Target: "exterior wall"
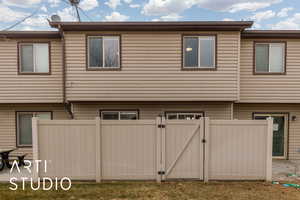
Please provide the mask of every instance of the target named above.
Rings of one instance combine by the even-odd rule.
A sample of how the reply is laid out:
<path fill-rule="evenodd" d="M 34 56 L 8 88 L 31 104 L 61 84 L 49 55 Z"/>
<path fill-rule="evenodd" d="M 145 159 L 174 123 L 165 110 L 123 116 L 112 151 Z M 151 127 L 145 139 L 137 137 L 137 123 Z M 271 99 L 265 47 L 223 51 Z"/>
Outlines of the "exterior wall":
<path fill-rule="evenodd" d="M 62 48 L 60 40 L 30 40 L 0 40 L 0 103 L 61 103 L 63 102 L 62 61 Z M 32 42 L 47 41 L 51 41 L 51 75 L 24 75 L 18 74 L 18 41 L 28 41 Z"/>
<path fill-rule="evenodd" d="M 67 70 L 66 79 L 66 93 L 68 101 L 121 101 L 159 101 L 233 101 L 238 99 L 238 72 L 239 54 L 240 32 L 235 32 L 162 32 L 120 32 L 116 33 L 106 32 L 92 32 L 88 33 L 80 32 L 65 32 L 66 46 L 66 66 Z M 121 70 L 107 71 L 86 71 L 86 35 L 90 34 L 121 34 Z M 217 70 L 182 70 L 181 67 L 182 58 L 181 51 L 183 34 L 217 34 Z"/>
<path fill-rule="evenodd" d="M 53 113 L 53 119 L 69 119 L 68 114 L 64 111 L 64 107 L 62 105 L 56 104 L 0 104 L 0 149 L 12 148 L 16 148 L 16 111 L 52 111 Z M 25 148 L 22 147 L 13 153 L 27 153 L 29 154 L 27 158 L 31 158 L 32 152 L 32 148 Z"/>
<path fill-rule="evenodd" d="M 166 111 L 204 111 L 206 116 L 212 119 L 231 119 L 231 103 L 219 102 L 221 103 L 191 102 L 124 102 L 108 103 L 99 103 L 73 104 L 73 110 L 75 119 L 83 119 L 81 120 L 95 119 L 95 117 L 99 116 L 99 110 L 108 109 L 138 109 L 139 113 L 140 119 L 155 119 L 158 115 L 162 114 Z"/>
<path fill-rule="evenodd" d="M 240 79 L 240 102 L 246 103 L 299 103 L 300 99 L 300 95 L 299 91 L 300 85 L 300 70 L 299 66 L 300 60 L 299 56 L 300 46 L 300 40 L 295 39 L 279 40 L 280 41 L 287 41 L 286 74 L 284 75 L 253 75 L 253 44 L 254 40 L 248 39 L 241 39 L 241 52 Z M 269 40 L 264 39 L 263 41 L 267 41 Z M 274 41 L 273 39 L 268 41 Z"/>
<path fill-rule="evenodd" d="M 282 112 L 289 113 L 290 118 L 289 121 L 289 132 L 288 139 L 289 137 L 288 146 L 288 159 L 300 159 L 300 121 L 299 116 L 300 118 L 300 104 L 235 104 L 234 109 L 234 118 L 236 119 L 243 120 L 243 119 L 247 120 L 252 119 L 252 113 L 255 112 Z M 296 121 L 291 121 L 291 116 L 297 116 L 297 117 Z"/>

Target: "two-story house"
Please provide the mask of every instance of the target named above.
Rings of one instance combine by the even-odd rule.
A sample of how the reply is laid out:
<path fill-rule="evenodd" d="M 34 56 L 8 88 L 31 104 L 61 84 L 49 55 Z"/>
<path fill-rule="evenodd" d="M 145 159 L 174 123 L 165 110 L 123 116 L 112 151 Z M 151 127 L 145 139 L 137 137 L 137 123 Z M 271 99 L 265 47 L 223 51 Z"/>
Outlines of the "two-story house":
<path fill-rule="evenodd" d="M 245 21 L 227 22 L 212 22 L 50 22 L 50 26 L 59 30 L 55 32 L 0 32 L 0 104 L 0 147 L 18 147 L 21 152 L 31 152 L 31 117 L 35 115 L 41 118 L 64 119 L 93 119 L 98 116 L 105 120 L 124 120 L 153 119 L 159 115 L 163 115 L 169 120 L 177 119 L 181 120 L 196 119 L 205 116 L 215 119 L 264 119 L 271 116 L 275 119 L 273 156 L 279 158 L 300 159 L 300 119 L 296 119 L 300 112 L 300 94 L 300 70 L 297 65 L 300 64 L 300 31 L 254 31 L 244 30 L 252 26 L 252 22 Z"/>

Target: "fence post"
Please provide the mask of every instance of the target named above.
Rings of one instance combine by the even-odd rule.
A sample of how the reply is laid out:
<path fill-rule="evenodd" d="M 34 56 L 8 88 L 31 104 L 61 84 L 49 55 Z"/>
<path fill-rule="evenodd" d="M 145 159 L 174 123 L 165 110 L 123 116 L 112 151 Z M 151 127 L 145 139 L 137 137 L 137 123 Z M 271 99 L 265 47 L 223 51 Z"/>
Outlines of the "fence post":
<path fill-rule="evenodd" d="M 161 175 L 158 173 L 162 170 L 161 165 L 162 162 L 161 157 L 161 152 L 162 154 L 161 147 L 161 128 L 159 128 L 159 126 L 161 123 L 161 117 L 157 116 L 159 117 L 156 117 L 156 125 L 155 123 L 156 127 L 156 154 L 157 160 L 156 158 L 157 165 L 156 176 L 156 180 L 159 184 L 161 181 Z"/>
<path fill-rule="evenodd" d="M 162 178 L 164 180 L 166 180 L 166 174 L 165 176 L 166 170 L 166 130 L 167 126 L 166 124 L 166 120 L 164 116 L 162 116 L 161 119 L 161 124 L 162 126 L 161 131 L 162 137 L 161 142 L 162 146 L 161 144 L 162 152 L 162 171 L 164 172 Z"/>
<path fill-rule="evenodd" d="M 39 150 L 38 133 L 38 119 L 37 117 L 33 117 L 32 120 L 32 139 L 33 157 L 33 164 L 32 177 L 35 182 L 37 182 L 39 177 L 39 171 L 38 166 L 39 154 L 38 155 Z"/>
<path fill-rule="evenodd" d="M 95 154 L 96 158 L 95 157 L 96 165 L 95 169 L 96 171 L 96 182 L 101 182 L 102 176 L 101 178 L 102 173 L 101 160 L 102 162 L 101 153 L 101 121 L 100 117 L 96 117 L 95 120 L 95 128 L 96 126 L 95 139 L 96 150 Z"/>
<path fill-rule="evenodd" d="M 272 153 L 273 135 L 273 120 L 271 117 L 267 119 L 267 147 L 266 154 L 267 152 L 266 163 L 266 181 L 272 181 Z"/>
<path fill-rule="evenodd" d="M 205 117 L 204 120 L 204 142 L 205 140 L 204 147 L 204 163 L 203 170 L 204 178 L 204 182 L 208 182 L 209 180 L 209 157 L 210 151 L 209 153 L 210 136 L 210 119 L 207 117 Z"/>

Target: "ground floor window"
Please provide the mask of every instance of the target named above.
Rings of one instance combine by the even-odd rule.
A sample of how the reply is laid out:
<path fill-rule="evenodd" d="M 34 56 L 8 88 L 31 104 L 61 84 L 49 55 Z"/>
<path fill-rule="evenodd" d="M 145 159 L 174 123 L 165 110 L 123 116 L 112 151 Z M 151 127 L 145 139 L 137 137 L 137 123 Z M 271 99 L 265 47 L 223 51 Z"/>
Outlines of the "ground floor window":
<path fill-rule="evenodd" d="M 204 116 L 204 113 L 202 112 L 166 112 L 166 119 L 169 120 L 195 120 L 199 119 Z"/>
<path fill-rule="evenodd" d="M 52 114 L 49 110 L 49 112 L 17 112 L 16 114 L 17 124 L 16 122 L 17 128 L 17 146 L 32 146 L 32 117 L 37 117 L 40 119 L 50 119 L 52 118 Z"/>
<path fill-rule="evenodd" d="M 128 110 L 120 111 L 109 110 L 105 111 L 100 111 L 100 113 L 101 119 L 106 120 L 137 120 L 139 117 L 138 111 L 136 110 L 132 111 Z"/>

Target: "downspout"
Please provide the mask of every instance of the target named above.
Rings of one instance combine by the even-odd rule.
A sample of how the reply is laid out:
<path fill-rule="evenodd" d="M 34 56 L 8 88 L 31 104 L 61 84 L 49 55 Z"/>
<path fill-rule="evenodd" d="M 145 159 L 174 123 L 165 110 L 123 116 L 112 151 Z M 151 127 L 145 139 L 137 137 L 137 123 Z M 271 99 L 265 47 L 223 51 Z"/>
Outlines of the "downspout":
<path fill-rule="evenodd" d="M 62 79 L 63 85 L 62 83 L 63 101 L 64 107 L 67 112 L 72 120 L 73 118 L 74 120 L 74 115 L 72 111 L 72 104 L 68 102 L 67 103 L 66 96 L 66 60 L 65 55 L 66 57 L 65 48 L 65 38 L 64 33 L 61 27 L 61 25 L 59 25 L 58 28 L 62 38 L 62 71 Z"/>

